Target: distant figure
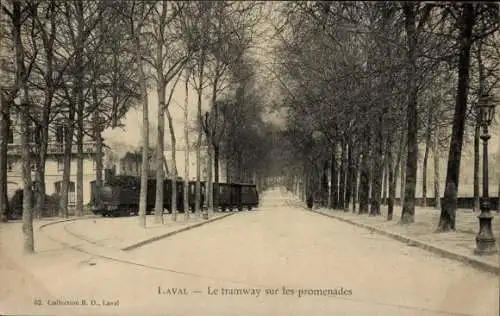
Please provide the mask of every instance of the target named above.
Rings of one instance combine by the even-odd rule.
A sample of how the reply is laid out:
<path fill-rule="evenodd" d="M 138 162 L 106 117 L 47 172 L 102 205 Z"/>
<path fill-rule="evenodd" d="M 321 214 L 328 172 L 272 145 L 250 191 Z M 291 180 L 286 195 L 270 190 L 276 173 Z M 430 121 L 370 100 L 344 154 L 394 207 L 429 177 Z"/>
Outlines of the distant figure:
<path fill-rule="evenodd" d="M 309 192 L 306 199 L 306 204 L 309 209 L 312 209 L 313 207 L 314 196 L 313 195 L 311 192 Z"/>

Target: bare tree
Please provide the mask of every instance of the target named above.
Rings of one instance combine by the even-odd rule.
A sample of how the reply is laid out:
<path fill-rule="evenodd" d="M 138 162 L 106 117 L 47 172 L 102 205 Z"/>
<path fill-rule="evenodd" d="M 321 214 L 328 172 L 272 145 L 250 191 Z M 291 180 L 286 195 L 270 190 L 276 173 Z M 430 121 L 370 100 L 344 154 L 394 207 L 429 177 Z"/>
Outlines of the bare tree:
<path fill-rule="evenodd" d="M 10 108 L 4 91 L 3 82 L 0 93 L 0 222 L 5 222 L 9 219 L 7 217 L 8 209 L 7 180 L 7 159 L 8 145 L 10 113 Z M 4 16 L 3 12 L 4 8 L 2 3 L 0 0 L 0 21 L 1 25 L 4 25 Z M 0 75 L 5 78 L 4 74 L 5 70 L 2 68 L 7 61 L 2 58 L 1 62 Z M 4 39 L 8 37 L 3 31 L 0 31 L 0 43 L 5 43 Z"/>
<path fill-rule="evenodd" d="M 85 74 L 91 65 L 92 53 L 88 46 L 90 38 L 103 17 L 103 13 L 108 7 L 101 1 L 89 4 L 82 1 L 62 4 L 62 18 L 65 23 L 59 27 L 64 28 L 67 32 L 65 37 L 58 42 L 62 50 L 70 55 L 66 63 L 70 64 L 68 71 L 61 75 L 58 82 L 61 86 L 63 100 L 60 102 L 66 105 L 61 113 L 64 118 L 63 174 L 59 206 L 61 216 L 68 217 L 68 196 L 70 185 L 71 159 L 73 151 L 74 135 L 76 131 L 76 146 L 77 152 L 76 215 L 81 215 L 83 211 L 83 137 L 85 132 L 84 121 L 86 115 L 85 111 L 86 99 L 92 90 L 88 87 L 89 81 Z"/>
<path fill-rule="evenodd" d="M 231 77 L 234 73 L 233 71 L 234 67 L 238 67 L 238 63 L 248 49 L 252 42 L 252 31 L 255 25 L 255 20 L 248 16 L 249 12 L 259 5 L 254 3 L 234 8 L 230 3 L 220 2 L 214 4 L 213 12 L 211 20 L 211 41 L 209 47 L 209 51 L 212 58 L 209 59 L 207 64 L 209 69 L 207 74 L 211 88 L 211 100 L 210 123 L 207 127 L 207 143 L 210 148 L 208 150 L 210 162 L 209 164 L 209 178 L 207 191 L 210 207 L 218 210 L 219 184 L 220 143 L 224 130 L 224 122 L 221 121 L 223 110 L 219 109 L 218 96 L 231 85 Z M 214 168 L 214 178 L 213 189 L 211 179 L 212 161 Z M 223 105 L 228 106 L 235 105 L 227 102 Z"/>
<path fill-rule="evenodd" d="M 10 108 L 4 95 L 4 91 L 0 91 L 0 222 L 6 222 L 7 220 L 8 207 L 7 184 L 7 160 L 8 142 L 9 132 Z M 1 43 L 2 38 L 0 38 Z"/>
<path fill-rule="evenodd" d="M 20 89 L 21 93 L 21 103 L 19 107 L 19 111 L 21 135 L 22 176 L 23 184 L 23 224 L 22 228 L 24 237 L 24 246 L 23 248 L 25 253 L 35 253 L 33 227 L 33 195 L 32 188 L 31 167 L 32 155 L 29 141 L 30 135 L 29 127 L 31 123 L 30 112 L 31 103 L 29 99 L 28 87 L 27 82 L 31 71 L 32 63 L 27 68 L 25 62 L 25 55 L 22 35 L 24 23 L 28 17 L 28 8 L 19 1 L 14 0 L 12 3 L 12 10 L 10 11 L 5 7 L 2 8 L 10 17 L 12 25 L 12 35 L 16 59 L 15 70 L 15 83 L 14 87 L 19 87 L 19 90 L 15 90 L 15 95 Z"/>
<path fill-rule="evenodd" d="M 420 4 L 410 3 L 403 3 L 402 6 L 405 18 L 405 27 L 407 39 L 407 48 L 408 52 L 407 59 L 407 71 L 408 75 L 407 82 L 408 103 L 407 110 L 407 149 L 405 179 L 405 190 L 401 220 L 401 223 L 406 224 L 414 222 L 415 208 L 415 195 L 417 170 L 418 148 L 417 134 L 418 130 L 417 120 L 415 119 L 418 115 L 417 105 L 418 101 L 417 70 L 417 54 L 419 33 L 423 26 L 426 22 L 433 7 L 429 4 L 420 9 Z M 421 10 L 419 21 L 417 20 L 419 16 L 419 10 Z"/>
<path fill-rule="evenodd" d="M 184 113 L 184 133 L 185 143 L 184 174 L 184 188 L 183 192 L 184 212 L 184 219 L 187 220 L 189 219 L 189 183 L 189 154 L 190 150 L 189 137 L 189 98 L 188 100 L 189 92 L 189 84 L 190 70 L 186 68 L 185 73 L 185 97 L 183 113 Z"/>
<path fill-rule="evenodd" d="M 436 202 L 436 209 L 440 209 L 441 205 L 440 182 L 440 169 L 439 160 L 440 156 L 439 151 L 439 143 L 438 145 L 439 133 L 440 129 L 438 124 L 436 127 L 433 143 L 433 148 L 432 153 L 433 151 L 434 165 L 434 195 Z"/>
<path fill-rule="evenodd" d="M 497 175 L 498 181 L 498 192 L 497 196 L 498 200 L 497 205 L 497 212 L 500 212 L 500 170 L 497 170 L 498 177 Z M 500 159 L 500 137 L 497 145 L 498 147 L 497 154 L 497 161 L 499 161 Z"/>
<path fill-rule="evenodd" d="M 172 99 L 175 88 L 176 87 L 181 76 L 182 72 L 180 70 L 175 80 L 172 84 L 169 97 L 168 97 L 166 110 L 167 118 L 169 124 L 169 128 L 171 139 L 172 169 L 171 173 L 172 187 L 171 197 L 172 219 L 175 222 L 177 218 L 177 199 L 178 195 L 177 183 L 178 174 L 176 158 L 176 142 L 177 144 L 174 128 L 173 120 L 168 106 Z"/>
<path fill-rule="evenodd" d="M 476 18 L 474 3 L 465 3 L 461 5 L 460 15 L 457 23 L 460 33 L 457 41 L 459 45 L 458 51 L 459 55 L 458 68 L 458 77 L 454 117 L 449 150 L 445 189 L 444 196 L 438 228 L 439 231 L 444 231 L 455 230 L 455 220 L 457 200 L 457 193 L 459 182 L 459 175 L 466 114 L 469 83 L 470 61 L 470 54 L 473 41 L 473 31 Z"/>
<path fill-rule="evenodd" d="M 0 16 L 2 24 L 1 35 L 2 51 L 8 53 L 10 48 L 14 61 L 11 63 L 2 59 L 1 69 L 2 73 L 2 81 L 0 91 L 0 183 L 0 221 L 6 221 L 8 208 L 7 183 L 7 162 L 8 140 L 10 132 L 10 127 L 11 113 L 13 109 L 14 101 L 19 94 L 22 93 L 22 104 L 27 104 L 28 100 L 27 90 L 27 86 L 33 65 L 36 59 L 37 51 L 33 51 L 28 65 L 26 65 L 26 60 L 27 54 L 25 44 L 26 34 L 33 33 L 33 23 L 31 23 L 30 31 L 27 27 L 27 22 L 31 15 L 29 5 L 25 4 L 20 1 L 6 1 L 0 4 Z M 32 238 L 32 214 L 32 210 L 28 204 L 25 211 L 23 203 L 23 213 L 27 215 L 24 225 L 28 228 L 26 231 L 28 242 L 30 233 Z M 31 120 L 27 106 L 17 108 L 17 112 L 26 116 L 21 119 L 26 119 L 25 124 L 30 124 Z M 31 178 L 31 170 L 29 176 L 23 177 L 25 190 Z M 34 249 L 32 245 L 25 244 L 25 248 L 29 253 L 30 249 Z M 9 18 L 4 20 L 4 14 Z M 28 188 L 31 190 L 31 183 Z M 7 36 L 7 31 L 11 32 Z"/>
<path fill-rule="evenodd" d="M 205 82 L 205 66 L 207 58 L 207 46 L 209 42 L 208 25 L 212 3 L 203 1 L 199 1 L 197 4 L 198 19 L 201 20 L 201 28 L 196 32 L 197 38 L 193 41 L 197 43 L 198 53 L 195 58 L 195 65 L 194 69 L 198 71 L 193 72 L 196 88 L 195 88 L 198 97 L 197 102 L 197 123 L 198 134 L 196 146 L 196 174 L 195 197 L 195 213 L 201 215 L 201 165 L 202 130 L 202 124 L 203 120 L 202 111 L 202 99 Z"/>
<path fill-rule="evenodd" d="M 118 9 L 125 9 L 124 21 L 128 27 L 130 36 L 133 43 L 133 50 L 135 57 L 135 62 L 137 69 L 137 75 L 140 87 L 140 98 L 142 105 L 142 153 L 141 176 L 141 182 L 139 208 L 139 225 L 145 228 L 146 224 L 147 198 L 148 183 L 149 163 L 149 118 L 148 113 L 149 109 L 147 84 L 148 84 L 143 58 L 144 50 L 143 36 L 145 25 L 149 16 L 153 10 L 153 6 L 149 3 L 138 1 L 134 1 L 126 3 L 121 3 Z"/>
<path fill-rule="evenodd" d="M 189 32 L 189 30 L 184 28 L 180 17 L 186 5 L 185 3 L 180 3 L 158 2 L 153 7 L 153 12 L 147 26 L 148 34 L 151 34 L 155 43 L 151 58 L 146 58 L 152 68 L 155 70 L 157 91 L 159 101 L 158 108 L 158 118 L 157 149 L 156 166 L 162 166 L 164 155 L 164 135 L 165 111 L 170 123 L 171 119 L 168 109 L 170 99 L 166 101 L 166 95 L 167 87 L 170 83 L 171 95 L 176 87 L 180 73 L 183 68 L 190 59 L 190 51 L 183 46 L 182 40 L 183 32 Z M 164 175 L 163 168 L 156 168 L 156 189 L 155 222 L 163 222 L 163 196 L 164 186 L 163 181 Z M 172 214 L 174 221 L 176 217 L 176 168 L 175 163 L 172 169 L 175 175 L 172 181 Z M 173 127 L 170 127 L 173 160 L 175 161 L 175 136 Z"/>
<path fill-rule="evenodd" d="M 57 38 L 57 28 L 61 23 L 60 17 L 63 7 L 54 1 L 51 1 L 45 5 L 35 3 L 30 3 L 30 10 L 33 17 L 37 32 L 32 34 L 31 41 L 34 51 L 38 50 L 38 42 L 40 42 L 43 50 L 43 60 L 38 61 L 34 66 L 35 72 L 42 80 L 31 80 L 33 87 L 42 91 L 43 95 L 41 111 L 37 120 L 35 120 L 36 128 L 36 170 L 35 174 L 36 180 L 36 197 L 35 212 L 37 216 L 41 216 L 45 206 L 45 198 L 46 194 L 45 181 L 45 167 L 49 138 L 49 126 L 60 113 L 62 110 L 53 108 L 54 99 L 56 100 L 58 91 L 61 87 L 62 81 L 72 62 L 72 55 L 65 59 L 58 58 L 58 54 L 60 50 L 60 39 Z"/>

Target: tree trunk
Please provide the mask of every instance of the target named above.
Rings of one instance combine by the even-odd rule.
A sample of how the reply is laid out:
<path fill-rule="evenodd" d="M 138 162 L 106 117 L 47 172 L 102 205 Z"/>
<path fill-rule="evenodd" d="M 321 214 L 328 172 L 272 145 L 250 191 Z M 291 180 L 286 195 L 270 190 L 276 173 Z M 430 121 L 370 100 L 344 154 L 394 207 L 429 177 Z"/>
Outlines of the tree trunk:
<path fill-rule="evenodd" d="M 404 3 L 403 7 L 405 18 L 405 26 L 407 37 L 407 46 L 408 50 L 407 63 L 407 92 L 408 96 L 407 117 L 407 145 L 405 191 L 402 210 L 401 221 L 402 224 L 408 224 L 414 222 L 415 206 L 415 198 L 417 169 L 418 149 L 418 141 L 417 139 L 418 125 L 417 119 L 418 115 L 417 107 L 418 89 L 416 81 L 417 72 L 416 61 L 416 54 L 417 36 L 415 27 L 416 13 L 416 5 L 413 3 Z"/>
<path fill-rule="evenodd" d="M 172 199 L 171 203 L 172 207 L 172 220 L 176 222 L 177 214 L 177 178 L 178 174 L 176 162 L 176 140 L 173 122 L 170 112 L 170 108 L 167 108 L 166 112 L 169 125 L 169 129 L 171 138 L 172 166 Z"/>
<path fill-rule="evenodd" d="M 157 92 L 159 101 L 158 103 L 157 122 L 157 131 L 156 154 L 156 182 L 155 209 L 154 213 L 155 223 L 163 223 L 164 199 L 164 180 L 165 176 L 163 167 L 164 151 L 165 119 L 165 85 L 163 84 L 162 69 L 159 69 L 158 75 L 159 79 Z"/>
<path fill-rule="evenodd" d="M 356 205 L 358 202 L 358 188 L 359 168 L 359 155 L 356 155 L 356 157 L 353 164 L 353 170 L 352 191 L 352 212 L 355 213 L 356 211 Z"/>
<path fill-rule="evenodd" d="M 73 121 L 74 121 L 76 111 L 74 102 L 69 102 L 69 107 L 68 120 L 66 124 L 65 132 L 64 136 L 63 153 L 63 173 L 61 186 L 60 201 L 60 212 L 61 217 L 68 218 L 69 214 L 68 209 L 68 198 L 70 183 L 71 166 L 72 156 L 72 149 L 73 139 L 74 125 Z"/>
<path fill-rule="evenodd" d="M 328 160 L 325 160 L 323 164 L 322 172 L 321 185 L 321 199 L 322 207 L 327 207 L 328 195 Z"/>
<path fill-rule="evenodd" d="M 205 57 L 204 50 L 200 56 L 199 73 L 199 83 L 197 91 L 198 97 L 197 121 L 198 125 L 198 135 L 196 153 L 196 176 L 195 199 L 195 213 L 199 216 L 201 212 L 200 208 L 201 198 L 201 157 L 202 135 L 202 129 L 201 127 L 203 118 L 202 117 L 202 107 L 203 85 L 204 73 Z"/>
<path fill-rule="evenodd" d="M 213 192 L 212 181 L 213 177 L 212 170 L 213 151 L 213 150 L 211 143 L 207 144 L 207 164 L 206 162 L 207 170 L 207 178 L 205 184 L 206 193 L 208 208 L 209 209 L 213 210 Z"/>
<path fill-rule="evenodd" d="M 431 126 L 433 114 L 432 115 L 432 111 L 428 116 L 428 124 L 426 133 L 425 144 L 425 149 L 423 162 L 422 181 L 422 189 L 423 207 L 427 207 L 427 180 L 428 160 L 429 154 L 431 143 L 430 145 L 431 139 Z"/>
<path fill-rule="evenodd" d="M 345 203 L 345 195 L 346 175 L 346 169 L 347 165 L 346 162 L 347 148 L 347 144 L 344 136 L 341 141 L 341 147 L 340 168 L 339 185 L 338 208 L 340 209 L 344 209 Z"/>
<path fill-rule="evenodd" d="M 36 170 L 36 176 L 35 209 L 35 213 L 38 219 L 46 212 L 45 205 L 46 188 L 45 179 L 45 169 L 47 153 L 48 141 L 49 141 L 48 130 L 50 115 L 50 109 L 52 101 L 52 94 L 49 89 L 45 98 L 42 114 L 41 122 L 38 126 L 37 141 L 36 147 L 38 150 L 38 154 L 36 158 L 37 169 Z"/>
<path fill-rule="evenodd" d="M 349 211 L 349 206 L 351 198 L 353 185 L 352 183 L 354 178 L 353 153 L 354 148 L 353 147 L 353 142 L 352 137 L 349 137 L 348 145 L 347 162 L 347 178 L 346 185 L 345 200 L 344 211 L 347 212 Z"/>
<path fill-rule="evenodd" d="M 31 122 L 30 117 L 30 110 L 26 73 L 26 68 L 24 64 L 24 54 L 23 43 L 21 38 L 22 20 L 21 4 L 20 1 L 12 1 L 12 20 L 13 28 L 12 32 L 16 61 L 16 83 L 20 84 L 20 89 L 22 94 L 20 110 L 21 151 L 22 165 L 23 197 L 23 204 L 22 217 L 23 223 L 22 228 L 24 240 L 23 248 L 24 252 L 30 254 L 34 253 L 33 216 L 33 204 L 31 170 L 31 150 L 29 141 L 30 135 L 29 126 Z M 2 95 L 5 92 L 1 91 Z"/>
<path fill-rule="evenodd" d="M 140 41 L 140 27 L 134 37 L 135 43 L 136 64 L 139 72 L 139 80 L 141 92 L 142 110 L 142 153 L 141 176 L 140 198 L 139 205 L 139 225 L 145 228 L 146 226 L 147 198 L 148 182 L 149 160 L 149 121 L 148 112 L 149 110 L 148 101 L 147 82 L 142 63 L 142 57 Z"/>
<path fill-rule="evenodd" d="M 384 164 L 383 155 L 384 148 L 383 129 L 383 115 L 381 112 L 379 115 L 376 140 L 376 153 L 372 155 L 373 159 L 372 170 L 373 170 L 372 174 L 373 178 L 372 184 L 372 194 L 370 211 L 370 215 L 373 216 L 380 215 L 381 213 L 380 208 L 381 204 L 382 186 L 382 180 Z"/>
<path fill-rule="evenodd" d="M 8 206 L 7 183 L 8 162 L 7 160 L 8 146 L 8 142 L 10 131 L 10 104 L 8 104 L 4 94 L 3 89 L 0 93 L 0 222 L 7 222 Z M 4 32 L 0 32 L 0 43 L 3 43 L 5 34 Z M 3 72 L 0 68 L 0 75 L 3 75 Z M 2 1 L 0 0 L 0 9 L 2 6 Z"/>
<path fill-rule="evenodd" d="M 388 139 L 387 154 L 387 162 L 388 182 L 389 189 L 388 195 L 387 206 L 388 204 L 387 220 L 392 220 L 394 211 L 394 204 L 396 189 L 396 185 L 393 164 L 394 159 L 393 154 L 393 150 L 392 133 L 393 132 L 389 131 Z"/>
<path fill-rule="evenodd" d="M 369 180 L 370 174 L 369 176 L 370 170 L 369 166 L 370 160 L 370 151 L 369 146 L 365 146 L 362 154 L 361 163 L 359 193 L 359 214 L 364 214 L 368 213 L 369 202 L 370 178 Z M 366 145 L 370 144 L 370 129 L 368 126 L 365 131 L 364 140 Z"/>
<path fill-rule="evenodd" d="M 27 87 L 24 87 L 24 92 L 21 113 L 21 139 L 22 161 L 23 198 L 23 210 L 22 215 L 23 223 L 22 227 L 24 238 L 24 253 L 34 253 L 34 243 L 33 220 L 33 195 L 32 190 L 31 167 L 31 150 L 29 141 L 30 137 L 30 133 L 28 127 L 30 123 L 29 113 L 28 92 Z"/>
<path fill-rule="evenodd" d="M 226 183 L 230 183 L 231 182 L 230 173 L 230 159 L 228 155 L 225 160 L 226 174 Z"/>
<path fill-rule="evenodd" d="M 46 211 L 45 206 L 46 189 L 45 176 L 47 149 L 49 140 L 48 129 L 50 117 L 50 109 L 52 101 L 53 96 L 49 90 L 44 106 L 42 116 L 42 121 L 40 127 L 40 137 L 37 145 L 38 149 L 36 180 L 36 201 L 35 208 L 37 216 L 41 216 Z"/>
<path fill-rule="evenodd" d="M 103 185 L 103 142 L 101 133 L 103 129 L 101 125 L 102 123 L 98 108 L 97 107 L 98 100 L 97 91 L 95 87 L 93 89 L 93 102 L 96 106 L 96 110 L 94 113 L 93 123 L 94 125 L 94 133 L 93 137 L 96 144 L 96 153 L 94 157 L 95 161 L 96 168 L 95 173 L 96 171 L 95 193 L 94 191 L 95 198 L 97 203 L 100 203 L 100 191 Z"/>
<path fill-rule="evenodd" d="M 403 166 L 403 162 L 404 142 L 404 133 L 401 133 L 399 140 L 399 143 L 398 150 L 396 158 L 396 162 L 393 169 L 394 169 L 394 184 L 395 188 L 397 187 L 396 182 L 398 178 L 400 175 L 400 168 L 402 172 L 403 171 L 405 171 L 401 167 L 402 164 Z M 401 184 L 400 192 L 400 196 L 403 196 L 403 189 L 404 180 L 403 178 L 404 172 L 401 173 L 401 181 L 400 186 Z"/>
<path fill-rule="evenodd" d="M 76 201 L 75 216 L 82 216 L 83 212 L 83 157 L 84 159 L 83 150 L 83 110 L 79 103 L 77 114 L 78 119 L 77 124 L 77 166 L 76 197 Z"/>
<path fill-rule="evenodd" d="M 209 208 L 215 211 L 218 207 L 219 185 L 218 165 L 219 163 L 219 140 L 217 128 L 218 128 L 218 118 L 219 110 L 217 100 L 217 88 L 220 75 L 218 71 L 219 69 L 219 60 L 217 60 L 215 76 L 212 85 L 212 109 L 213 119 L 210 125 L 207 121 L 207 136 L 210 135 L 207 140 L 207 144 L 209 148 L 209 163 L 207 164 L 210 176 L 207 185 L 208 188 L 210 188 L 208 197 L 209 203 Z M 212 186 L 212 154 L 211 146 L 213 149 L 214 178 L 214 182 Z"/>
<path fill-rule="evenodd" d="M 164 155 L 163 160 L 164 174 L 168 174 L 170 173 L 169 170 L 165 156 Z"/>
<path fill-rule="evenodd" d="M 368 156 L 369 154 L 367 149 L 363 154 L 361 162 L 360 182 L 359 191 L 360 198 L 359 205 L 359 214 L 364 214 L 368 213 L 369 201 L 369 192 L 370 188 L 369 177 L 369 158 Z"/>
<path fill-rule="evenodd" d="M 439 147 L 439 124 L 436 125 L 433 146 L 434 168 L 434 196 L 436 200 L 436 209 L 440 209 L 441 207 L 441 202 L 440 187 L 439 189 L 440 183 L 440 176 L 439 155 L 438 149 Z"/>
<path fill-rule="evenodd" d="M 8 161 L 8 155 L 7 157 L 8 149 L 8 142 L 10 131 L 10 119 L 9 106 L 5 97 L 3 91 L 0 91 L 0 222 L 7 222 L 8 206 L 7 183 Z"/>
<path fill-rule="evenodd" d="M 213 209 L 214 211 L 218 210 L 219 206 L 219 192 L 220 194 L 219 185 L 219 157 L 220 155 L 219 150 L 219 146 L 217 143 L 214 148 L 214 182 L 213 193 L 214 191 L 213 198 Z"/>
<path fill-rule="evenodd" d="M 497 206 L 497 212 L 500 212 L 500 171 L 497 167 L 498 181 L 498 190 L 497 199 L 498 197 Z M 500 138 L 498 138 L 497 148 L 498 148 L 496 159 L 497 162 L 496 163 L 497 166 L 500 162 Z"/>
<path fill-rule="evenodd" d="M 48 147 L 42 143 L 45 141 L 40 141 L 38 151 L 36 157 L 33 157 L 34 162 L 36 165 L 35 177 L 35 181 L 34 185 L 35 191 L 33 192 L 35 199 L 34 207 L 33 212 L 35 217 L 39 220 L 44 216 L 46 212 L 45 205 L 46 187 L 45 182 L 45 164 L 46 148 L 44 153 L 41 152 L 44 151 L 41 147 Z"/>
<path fill-rule="evenodd" d="M 335 143 L 332 147 L 331 167 L 330 172 L 331 191 L 330 198 L 331 202 L 330 203 L 332 209 L 336 209 L 338 206 L 338 183 L 337 162 L 337 146 Z"/>
<path fill-rule="evenodd" d="M 470 54 L 472 38 L 472 32 L 475 20 L 474 4 L 466 2 L 462 4 L 463 10 L 459 19 L 461 22 L 459 25 L 461 33 L 459 40 L 460 49 L 458 65 L 458 81 L 456 97 L 455 110 L 449 152 L 446 179 L 446 188 L 438 226 L 438 231 L 444 231 L 455 230 L 455 217 L 457 205 L 456 197 L 459 184 L 459 177 L 465 122 L 467 111 L 467 102 L 469 82 L 470 60 Z"/>
<path fill-rule="evenodd" d="M 244 170 L 243 169 L 243 159 L 241 151 L 238 150 L 236 155 L 237 159 L 237 164 L 236 173 L 237 181 L 241 183 L 242 182 L 244 182 L 243 175 Z"/>
<path fill-rule="evenodd" d="M 41 117 L 41 121 L 38 126 L 40 132 L 36 134 L 39 138 L 36 145 L 38 152 L 37 161 L 35 203 L 35 213 L 39 219 L 45 209 L 45 194 L 46 190 L 45 177 L 45 165 L 47 153 L 48 139 L 48 132 L 51 106 L 56 87 L 55 85 L 53 68 L 54 52 L 53 50 L 54 44 L 50 39 L 55 38 L 56 26 L 56 10 L 55 2 L 51 1 L 49 7 L 50 31 L 48 38 L 44 29 L 42 32 L 42 36 L 45 59 L 45 68 L 44 79 L 46 86 L 44 90 L 44 99 Z M 36 8 L 34 14 L 37 15 Z"/>
<path fill-rule="evenodd" d="M 73 135 L 75 128 L 75 124 L 74 122 L 76 113 L 78 110 L 78 120 L 82 119 L 82 111 L 80 102 L 82 95 L 80 92 L 83 82 L 83 51 L 84 49 L 82 41 L 83 31 L 83 6 L 81 1 L 76 3 L 77 19 L 77 26 L 78 30 L 75 51 L 75 69 L 73 75 L 73 87 L 71 91 L 71 96 L 67 94 L 69 107 L 68 112 L 68 120 L 65 125 L 66 125 L 64 139 L 63 174 L 61 187 L 60 206 L 60 212 L 66 219 L 69 215 L 68 208 L 68 197 L 70 185 L 70 180 L 72 156 Z M 79 173 L 83 169 L 80 164 L 80 170 L 77 164 L 77 178 Z M 78 131 L 78 139 L 81 139 L 82 135 Z M 77 130 L 81 130 L 79 124 L 76 126 Z"/>
<path fill-rule="evenodd" d="M 83 161 L 84 157 L 83 152 L 83 140 L 84 130 L 83 121 L 85 102 L 83 94 L 84 76 L 85 67 L 83 63 L 84 45 L 84 32 L 83 1 L 79 0 L 75 4 L 76 10 L 77 32 L 77 39 L 76 48 L 77 52 L 76 63 L 77 70 L 75 74 L 75 81 L 77 97 L 77 164 L 76 199 L 76 216 L 81 216 L 83 213 Z"/>
<path fill-rule="evenodd" d="M 190 71 L 186 70 L 185 85 L 185 90 L 184 113 L 184 127 L 185 149 L 185 155 L 184 164 L 185 162 L 184 171 L 184 188 L 183 192 L 184 212 L 184 219 L 187 220 L 189 219 L 189 158 L 190 149 L 189 142 L 189 98 L 188 100 L 189 92 L 189 72 Z"/>
<path fill-rule="evenodd" d="M 406 160 L 406 156 L 403 152 L 402 155 L 400 163 L 400 203 L 399 203 L 402 207 L 405 196 L 405 185 L 406 181 L 405 180 L 406 176 L 405 172 Z M 406 146 L 405 144 L 404 150 L 406 150 Z"/>
<path fill-rule="evenodd" d="M 387 149 L 386 147 L 386 152 L 384 156 L 383 168 L 382 173 L 383 173 L 382 178 L 382 196 L 381 203 L 382 205 L 386 205 L 387 203 L 387 194 L 389 181 L 388 178 L 388 164 Z"/>

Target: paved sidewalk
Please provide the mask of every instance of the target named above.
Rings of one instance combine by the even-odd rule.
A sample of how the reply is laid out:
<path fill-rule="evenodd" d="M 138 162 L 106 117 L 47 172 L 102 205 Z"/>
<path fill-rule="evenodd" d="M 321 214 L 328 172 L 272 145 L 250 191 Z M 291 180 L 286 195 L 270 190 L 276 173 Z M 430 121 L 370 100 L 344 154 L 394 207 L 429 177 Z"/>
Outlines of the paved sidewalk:
<path fill-rule="evenodd" d="M 479 229 L 478 213 L 465 209 L 458 209 L 456 215 L 456 232 L 437 233 L 436 230 L 440 215 L 440 211 L 432 208 L 417 207 L 415 213 L 415 222 L 410 225 L 401 225 L 399 222 L 401 214 L 401 206 L 395 206 L 393 221 L 387 221 L 387 206 L 383 205 L 381 209 L 382 216 L 371 216 L 367 214 L 361 215 L 352 213 L 352 207 L 349 212 L 315 207 L 312 211 L 368 229 L 407 243 L 411 246 L 417 246 L 451 259 L 462 261 L 483 270 L 496 273 L 500 272 L 500 251 L 496 254 L 488 255 L 476 255 L 474 251 L 476 244 L 475 238 Z M 500 250 L 500 217 L 497 212 L 492 212 L 494 218 L 492 223 L 493 233 L 497 241 L 496 247 Z M 294 197 L 291 202 L 296 205 L 304 206 L 304 203 Z"/>

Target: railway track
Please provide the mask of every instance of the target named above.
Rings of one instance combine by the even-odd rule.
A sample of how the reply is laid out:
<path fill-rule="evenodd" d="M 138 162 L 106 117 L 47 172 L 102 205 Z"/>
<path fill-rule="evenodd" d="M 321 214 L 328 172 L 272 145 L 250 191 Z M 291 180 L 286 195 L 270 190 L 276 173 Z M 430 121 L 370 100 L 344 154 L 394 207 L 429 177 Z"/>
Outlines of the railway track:
<path fill-rule="evenodd" d="M 96 265 L 94 258 L 98 258 L 117 263 L 141 268 L 151 270 L 177 274 L 192 277 L 209 280 L 249 286 L 250 285 L 263 287 L 265 285 L 260 285 L 250 284 L 246 281 L 233 280 L 210 276 L 188 271 L 184 271 L 174 268 L 155 265 L 150 263 L 142 262 L 128 258 L 126 252 L 119 250 L 109 253 L 109 248 L 102 252 L 98 252 L 86 249 L 89 244 L 94 247 L 105 249 L 99 242 L 88 238 L 69 229 L 68 226 L 72 225 L 75 221 L 84 220 L 89 220 L 88 219 L 76 219 L 64 220 L 50 223 L 40 226 L 39 232 L 52 241 L 72 250 L 92 256 L 86 261 L 91 265 Z M 58 225 L 60 230 L 62 226 L 62 231 L 74 240 L 71 244 L 60 239 L 67 239 L 65 238 L 55 237 L 47 231 L 47 227 L 55 226 Z M 75 244 L 75 239 L 81 242 Z"/>

